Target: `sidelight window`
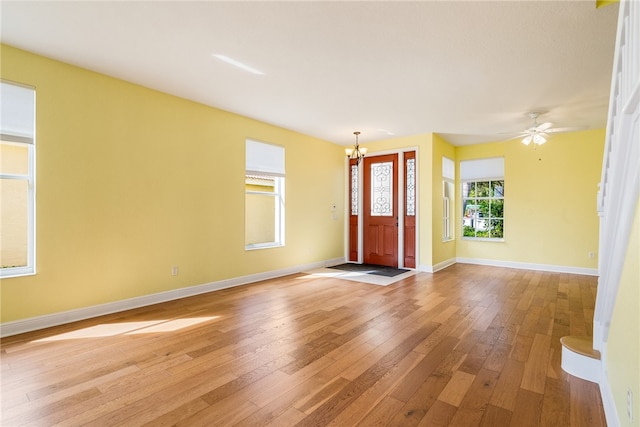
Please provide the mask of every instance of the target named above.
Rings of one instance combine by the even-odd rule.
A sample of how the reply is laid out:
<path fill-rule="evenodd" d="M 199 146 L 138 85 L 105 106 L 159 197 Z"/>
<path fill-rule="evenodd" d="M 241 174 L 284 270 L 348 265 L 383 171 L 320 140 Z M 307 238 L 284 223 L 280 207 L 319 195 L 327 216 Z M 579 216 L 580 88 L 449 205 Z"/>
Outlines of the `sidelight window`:
<path fill-rule="evenodd" d="M 442 157 L 442 179 L 443 191 L 442 196 L 443 203 L 442 210 L 443 214 L 442 235 L 442 241 L 454 240 L 454 223 L 452 214 L 454 203 L 454 195 L 455 164 L 454 161 L 446 157 Z"/>

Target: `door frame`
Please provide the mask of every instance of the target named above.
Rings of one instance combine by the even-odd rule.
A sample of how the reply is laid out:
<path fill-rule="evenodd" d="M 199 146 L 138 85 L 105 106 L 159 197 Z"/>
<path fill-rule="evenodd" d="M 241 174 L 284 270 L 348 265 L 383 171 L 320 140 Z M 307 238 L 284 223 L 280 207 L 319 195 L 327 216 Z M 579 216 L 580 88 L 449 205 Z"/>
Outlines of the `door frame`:
<path fill-rule="evenodd" d="M 418 270 L 419 266 L 420 246 L 420 219 L 419 196 L 420 182 L 419 178 L 420 174 L 419 167 L 419 148 L 414 146 L 400 149 L 377 151 L 375 152 L 369 151 L 366 157 L 375 157 L 380 155 L 397 154 L 398 156 L 397 178 L 398 182 L 398 190 L 397 194 L 398 200 L 398 268 L 405 268 Z M 404 231 L 405 188 L 404 169 L 405 159 L 404 152 L 415 152 L 416 163 L 415 174 L 416 221 L 415 230 L 415 248 L 416 268 L 404 267 Z M 364 224 L 362 212 L 363 212 L 363 196 L 364 176 L 363 174 L 364 164 L 362 160 L 358 166 L 358 211 L 357 222 L 358 250 L 357 263 L 363 263 L 363 240 L 364 236 L 363 232 Z M 351 214 L 350 209 L 350 200 L 351 196 L 350 189 L 350 159 L 346 157 L 345 166 L 345 223 L 344 244 L 345 252 L 344 259 L 349 263 L 350 253 L 350 243 L 349 239 Z"/>

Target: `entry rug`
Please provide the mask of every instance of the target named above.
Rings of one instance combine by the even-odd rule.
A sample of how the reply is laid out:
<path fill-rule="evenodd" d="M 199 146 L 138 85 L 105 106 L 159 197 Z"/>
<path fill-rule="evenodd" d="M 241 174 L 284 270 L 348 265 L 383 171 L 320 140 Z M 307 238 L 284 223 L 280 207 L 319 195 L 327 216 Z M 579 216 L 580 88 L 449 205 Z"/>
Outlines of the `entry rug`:
<path fill-rule="evenodd" d="M 407 272 L 411 270 L 376 265 L 366 264 L 346 263 L 338 265 L 329 267 L 329 268 L 341 270 L 345 271 L 358 272 L 388 277 L 393 277 Z"/>
<path fill-rule="evenodd" d="M 335 278 L 383 286 L 387 286 L 416 274 L 416 271 L 412 270 L 406 270 L 390 268 L 392 270 L 402 270 L 394 276 L 375 274 L 369 273 L 370 269 L 361 269 L 361 271 L 357 271 L 357 267 L 351 267 L 351 270 L 338 269 L 339 265 L 333 267 L 321 268 L 306 272 L 307 274 L 319 277 Z M 358 264 L 347 264 L 350 266 L 362 266 Z M 380 269 L 380 266 L 373 266 Z"/>

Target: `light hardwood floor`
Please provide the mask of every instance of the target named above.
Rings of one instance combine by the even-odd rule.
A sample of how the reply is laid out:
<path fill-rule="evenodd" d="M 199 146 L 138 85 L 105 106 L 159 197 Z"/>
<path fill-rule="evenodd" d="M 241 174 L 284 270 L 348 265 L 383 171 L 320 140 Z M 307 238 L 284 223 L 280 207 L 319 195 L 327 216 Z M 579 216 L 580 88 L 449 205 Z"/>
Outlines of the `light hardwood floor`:
<path fill-rule="evenodd" d="M 590 335 L 596 288 L 594 277 L 458 264 L 435 274 L 421 273 L 386 287 L 299 274 L 3 339 L 1 345 L 2 425 L 75 426 L 85 425 L 274 426 L 604 426 L 605 422 L 598 386 L 563 373 L 560 366 L 560 338 L 567 334 Z"/>

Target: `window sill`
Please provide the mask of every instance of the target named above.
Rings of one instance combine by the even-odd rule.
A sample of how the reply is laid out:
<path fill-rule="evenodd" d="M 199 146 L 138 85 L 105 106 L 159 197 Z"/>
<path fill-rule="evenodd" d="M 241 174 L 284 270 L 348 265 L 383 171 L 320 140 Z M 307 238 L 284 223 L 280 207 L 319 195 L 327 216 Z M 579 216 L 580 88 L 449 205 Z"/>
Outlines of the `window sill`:
<path fill-rule="evenodd" d="M 0 279 L 16 278 L 17 277 L 32 276 L 36 274 L 35 269 L 28 267 L 23 268 L 5 268 L 0 271 Z"/>
<path fill-rule="evenodd" d="M 245 250 L 248 251 L 273 248 L 283 247 L 285 246 L 284 244 L 276 243 L 262 243 L 264 244 L 259 244 L 249 245 L 245 246 Z"/>
<path fill-rule="evenodd" d="M 470 237 L 462 237 L 461 240 L 471 241 L 490 242 L 505 242 L 505 238 L 490 238 Z"/>

